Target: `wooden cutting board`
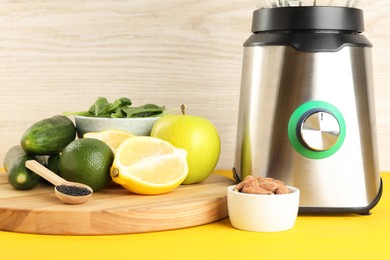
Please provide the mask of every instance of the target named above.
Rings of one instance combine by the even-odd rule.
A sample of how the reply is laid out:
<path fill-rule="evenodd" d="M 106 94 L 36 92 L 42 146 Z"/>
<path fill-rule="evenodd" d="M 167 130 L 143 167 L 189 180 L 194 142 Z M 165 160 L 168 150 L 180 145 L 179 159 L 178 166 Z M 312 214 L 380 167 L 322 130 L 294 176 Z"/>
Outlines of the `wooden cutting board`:
<path fill-rule="evenodd" d="M 6 180 L 6 175 L 0 173 L 0 230 L 26 233 L 47 234 L 92 235 L 125 234 L 178 229 L 210 223 L 227 217 L 226 187 L 235 183 L 231 179 L 214 173 L 201 184 L 183 185 L 172 192 L 166 194 L 149 196 L 132 194 L 120 186 L 114 184 L 98 192 L 94 193 L 92 197 L 87 203 L 79 205 L 72 205 L 64 204 L 56 198 L 53 186 L 40 185 L 32 190 L 20 191 L 13 189 Z"/>

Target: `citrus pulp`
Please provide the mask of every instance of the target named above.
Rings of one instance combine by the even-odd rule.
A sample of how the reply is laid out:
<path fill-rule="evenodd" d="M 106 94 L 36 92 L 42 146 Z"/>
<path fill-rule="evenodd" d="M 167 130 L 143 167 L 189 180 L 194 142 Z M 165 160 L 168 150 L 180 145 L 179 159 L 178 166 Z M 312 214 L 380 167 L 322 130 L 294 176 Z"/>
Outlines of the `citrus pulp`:
<path fill-rule="evenodd" d="M 140 194 L 160 194 L 170 192 L 179 186 L 183 181 L 187 175 L 188 171 L 188 167 L 186 159 L 187 153 L 185 150 L 176 148 L 169 143 L 160 139 L 147 136 L 137 136 L 132 138 L 128 138 L 119 145 L 115 154 L 115 158 L 111 170 L 111 176 L 113 181 L 121 185 L 129 191 Z"/>
<path fill-rule="evenodd" d="M 105 131 L 95 132 L 88 132 L 83 135 L 83 138 L 94 138 L 100 140 L 104 142 L 115 152 L 115 151 L 121 142 L 128 138 L 133 137 L 134 137 L 134 135 L 128 132 L 120 130 L 103 130 Z"/>

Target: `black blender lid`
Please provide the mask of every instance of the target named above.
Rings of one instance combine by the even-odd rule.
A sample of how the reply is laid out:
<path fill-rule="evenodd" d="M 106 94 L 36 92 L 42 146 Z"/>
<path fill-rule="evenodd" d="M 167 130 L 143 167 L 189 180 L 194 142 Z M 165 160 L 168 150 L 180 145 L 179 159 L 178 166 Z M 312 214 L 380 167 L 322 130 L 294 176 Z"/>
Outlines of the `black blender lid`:
<path fill-rule="evenodd" d="M 267 8 L 263 8 L 253 11 L 252 32 L 279 31 L 308 30 L 332 30 L 343 31 L 364 32 L 364 21 L 362 9 L 344 7 L 316 6 L 304 6 L 300 7 L 287 7 Z"/>

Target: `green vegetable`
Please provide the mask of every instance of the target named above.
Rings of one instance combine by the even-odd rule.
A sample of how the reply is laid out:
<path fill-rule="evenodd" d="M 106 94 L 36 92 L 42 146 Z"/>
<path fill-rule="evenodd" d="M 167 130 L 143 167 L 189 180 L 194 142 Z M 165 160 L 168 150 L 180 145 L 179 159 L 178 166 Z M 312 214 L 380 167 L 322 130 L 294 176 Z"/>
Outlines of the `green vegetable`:
<path fill-rule="evenodd" d="M 156 105 L 152 104 L 148 104 L 138 107 L 128 107 L 122 108 L 123 112 L 125 112 L 128 118 L 133 117 L 149 117 L 157 115 L 162 113 L 162 108 Z"/>
<path fill-rule="evenodd" d="M 4 159 L 4 164 L 7 174 L 7 178 L 10 185 L 16 189 L 21 190 L 28 190 L 33 188 L 38 185 L 41 177 L 25 167 L 25 162 L 28 160 L 33 160 L 34 158 L 26 153 L 21 146 L 18 145 L 11 148 L 7 153 Z"/>
<path fill-rule="evenodd" d="M 21 139 L 21 145 L 25 152 L 31 155 L 48 155 L 57 154 L 61 152 L 67 145 L 75 139 L 76 135 L 76 129 L 72 121 L 68 117 L 61 115 L 53 116 L 53 117 L 41 120 L 37 122 L 27 129 Z"/>
<path fill-rule="evenodd" d="M 3 163 L 4 168 L 6 172 L 19 160 L 18 158 L 23 156 L 26 154 L 20 145 L 15 145 L 8 150 L 4 158 Z"/>
<path fill-rule="evenodd" d="M 52 155 L 48 158 L 47 167 L 49 169 L 58 175 L 60 175 L 60 164 L 59 166 L 60 158 L 60 154 L 55 154 L 57 155 Z"/>
<path fill-rule="evenodd" d="M 99 97 L 95 102 L 89 109 L 88 111 L 76 112 L 64 112 L 64 115 L 77 115 L 93 117 L 102 117 L 123 118 L 146 117 L 150 117 L 162 115 L 165 110 L 165 106 L 160 106 L 153 104 L 147 104 L 137 107 L 131 107 L 132 101 L 128 98 L 123 97 L 116 100 L 112 103 L 109 103 L 105 97 Z"/>

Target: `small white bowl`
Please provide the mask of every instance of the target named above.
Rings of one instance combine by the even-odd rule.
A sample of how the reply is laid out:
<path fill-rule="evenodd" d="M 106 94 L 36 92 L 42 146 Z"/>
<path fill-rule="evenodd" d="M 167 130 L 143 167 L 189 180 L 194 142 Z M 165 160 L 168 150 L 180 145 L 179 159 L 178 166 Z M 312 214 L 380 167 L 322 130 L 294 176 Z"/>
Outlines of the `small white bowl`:
<path fill-rule="evenodd" d="M 227 188 L 227 195 L 228 213 L 232 226 L 238 229 L 249 231 L 264 232 L 275 232 L 288 230 L 294 227 L 297 218 L 299 206 L 299 199 L 300 193 L 299 189 L 291 186 L 287 186 L 291 192 L 287 194 L 271 195 L 250 194 L 234 191 L 235 184 Z"/>
<path fill-rule="evenodd" d="M 152 129 L 154 124 L 160 117 L 131 118 L 112 118 L 92 117 L 80 116 L 76 115 L 75 120 L 76 128 L 79 139 L 87 132 L 97 132 L 105 130 L 121 130 L 129 132 L 135 135 L 146 136 L 150 135 Z"/>

